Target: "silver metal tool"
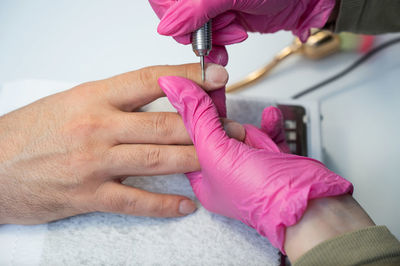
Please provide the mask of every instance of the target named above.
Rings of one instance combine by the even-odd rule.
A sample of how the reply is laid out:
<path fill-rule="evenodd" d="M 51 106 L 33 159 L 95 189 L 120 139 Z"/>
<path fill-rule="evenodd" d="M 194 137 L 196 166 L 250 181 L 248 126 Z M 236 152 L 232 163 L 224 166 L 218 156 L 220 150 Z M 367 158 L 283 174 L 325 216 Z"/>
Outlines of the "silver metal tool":
<path fill-rule="evenodd" d="M 209 55 L 210 52 L 212 48 L 212 24 L 211 20 L 210 20 L 200 28 L 194 32 L 192 34 L 192 48 L 195 54 L 199 57 L 200 57 L 200 61 L 202 72 L 202 79 L 204 82 L 205 78 L 205 74 L 204 57 Z"/>

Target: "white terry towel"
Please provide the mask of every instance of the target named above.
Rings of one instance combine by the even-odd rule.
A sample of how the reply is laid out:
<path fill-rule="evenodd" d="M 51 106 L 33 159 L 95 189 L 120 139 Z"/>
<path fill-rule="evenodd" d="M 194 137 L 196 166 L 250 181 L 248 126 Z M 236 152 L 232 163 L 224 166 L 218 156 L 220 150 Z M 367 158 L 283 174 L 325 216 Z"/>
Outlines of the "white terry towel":
<path fill-rule="evenodd" d="M 263 238 L 254 230 L 238 221 L 208 212 L 198 203 L 199 209 L 193 214 L 183 218 L 161 219 L 102 213 L 94 213 L 82 215 L 39 226 L 20 226 L 12 225 L 0 226 L 0 265 L 279 265 L 279 251 L 271 246 L 267 239 Z M 45 81 L 29 80 L 4 85 L 0 91 L 0 115 L 47 95 L 69 88 L 72 84 Z M 130 177 L 124 183 L 155 192 L 181 194 L 196 199 L 185 175 L 171 175 L 169 176 L 141 177 Z M 259 124 L 262 109 L 270 104 L 269 102 L 232 99 L 228 101 L 228 117 L 243 123 Z M 147 107 L 146 110 L 175 110 L 164 100 Z"/>

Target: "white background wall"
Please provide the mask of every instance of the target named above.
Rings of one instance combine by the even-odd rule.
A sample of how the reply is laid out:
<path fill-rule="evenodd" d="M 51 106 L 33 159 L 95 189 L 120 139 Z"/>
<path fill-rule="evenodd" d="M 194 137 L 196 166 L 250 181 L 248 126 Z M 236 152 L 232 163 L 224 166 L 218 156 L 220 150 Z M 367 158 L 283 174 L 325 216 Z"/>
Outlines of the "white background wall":
<path fill-rule="evenodd" d="M 155 64 L 178 64 L 197 61 L 190 48 L 177 44 L 170 38 L 157 35 L 156 30 L 158 21 L 147 1 L 117 0 L 58 1 L 44 0 L 1 0 L 0 5 L 0 83 L 23 79 L 36 78 L 80 82 L 103 78 L 116 74 Z M 305 98 L 307 100 L 320 102 L 323 117 L 322 132 L 325 161 L 330 168 L 355 183 L 355 196 L 378 224 L 386 224 L 400 239 L 400 192 L 400 127 L 399 123 L 400 109 L 400 45 L 396 45 L 375 57 L 348 76 Z M 241 95 L 286 98 L 344 68 L 360 55 L 353 53 L 342 53 L 318 62 L 309 61 L 298 57 L 289 58 L 267 79 L 260 84 L 242 93 Z M 246 42 L 229 47 L 230 61 L 228 68 L 233 82 L 266 62 L 277 52 L 292 41 L 290 33 L 281 32 L 273 35 L 252 34 Z M 379 38 L 379 42 L 399 35 L 387 35 Z"/>

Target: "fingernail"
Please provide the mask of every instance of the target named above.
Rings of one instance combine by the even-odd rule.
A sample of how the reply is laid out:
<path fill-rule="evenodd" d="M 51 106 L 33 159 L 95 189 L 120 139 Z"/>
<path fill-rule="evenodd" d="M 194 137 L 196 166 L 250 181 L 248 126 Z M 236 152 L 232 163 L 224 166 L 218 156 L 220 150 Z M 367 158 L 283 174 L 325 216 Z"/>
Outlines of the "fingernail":
<path fill-rule="evenodd" d="M 224 119 L 222 120 L 224 129 L 229 137 L 234 138 L 240 141 L 243 141 L 245 137 L 245 130 L 243 126 L 237 122 L 234 121 L 229 119 Z"/>
<path fill-rule="evenodd" d="M 213 87 L 219 88 L 225 86 L 228 80 L 228 74 L 226 70 L 223 66 L 215 64 L 209 63 L 206 66 L 205 77 L 207 82 Z"/>
<path fill-rule="evenodd" d="M 182 214 L 186 215 L 194 212 L 197 208 L 193 201 L 187 200 L 182 200 L 179 205 L 179 212 Z"/>

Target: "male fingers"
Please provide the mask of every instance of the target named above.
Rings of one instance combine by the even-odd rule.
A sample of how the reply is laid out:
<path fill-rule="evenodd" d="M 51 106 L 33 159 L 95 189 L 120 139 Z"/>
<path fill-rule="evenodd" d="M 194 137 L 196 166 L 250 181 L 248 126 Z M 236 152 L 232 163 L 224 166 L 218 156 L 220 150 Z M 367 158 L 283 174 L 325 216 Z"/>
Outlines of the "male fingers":
<path fill-rule="evenodd" d="M 111 132 L 110 133 L 114 138 L 116 144 L 139 144 L 188 145 L 192 144 L 192 141 L 179 114 L 170 112 L 138 112 L 130 113 L 117 114 L 114 116 L 116 121 L 115 126 L 111 127 Z M 244 129 L 240 124 L 228 119 L 221 118 L 221 121 L 229 137 L 237 139 L 241 142 L 244 138 Z"/>
<path fill-rule="evenodd" d="M 178 195 L 160 194 L 154 193 L 127 186 L 113 181 L 109 181 L 100 186 L 96 192 L 95 201 L 96 209 L 99 211 L 141 216 L 160 217 L 177 217 L 189 214 L 196 210 L 196 204 L 188 198 Z"/>
<path fill-rule="evenodd" d="M 222 66 L 211 64 L 206 65 L 206 81 L 201 81 L 201 71 L 200 64 L 196 63 L 197 64 L 190 64 L 171 66 L 153 66 L 115 76 L 104 81 L 107 89 L 106 96 L 111 104 L 122 110 L 129 111 L 149 103 L 160 97 L 164 96 L 163 92 L 160 88 L 157 81 L 160 76 L 167 76 L 171 75 L 184 77 L 193 81 L 200 85 L 206 90 L 214 90 L 222 87 L 226 85 L 228 78 L 228 73 Z"/>
<path fill-rule="evenodd" d="M 116 126 L 111 129 L 112 130 L 111 134 L 115 137 L 116 144 L 138 143 L 136 144 L 193 144 L 190 138 L 179 114 L 170 112 L 124 112 L 119 115 L 117 114 L 114 119 L 116 119 Z"/>
<path fill-rule="evenodd" d="M 200 170 L 200 167 L 195 150 L 193 146 L 165 145 L 139 144 L 123 144 L 112 147 L 104 156 L 103 161 L 103 170 L 110 176 L 145 176 L 171 174 L 191 172 Z"/>

